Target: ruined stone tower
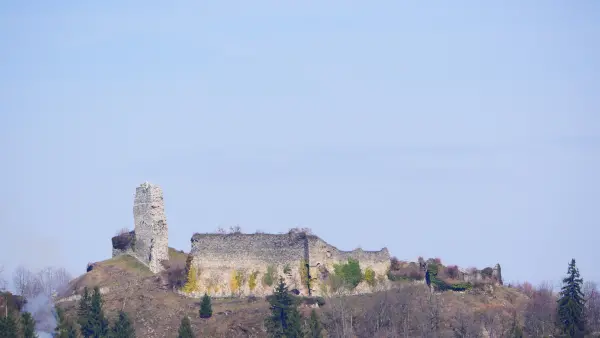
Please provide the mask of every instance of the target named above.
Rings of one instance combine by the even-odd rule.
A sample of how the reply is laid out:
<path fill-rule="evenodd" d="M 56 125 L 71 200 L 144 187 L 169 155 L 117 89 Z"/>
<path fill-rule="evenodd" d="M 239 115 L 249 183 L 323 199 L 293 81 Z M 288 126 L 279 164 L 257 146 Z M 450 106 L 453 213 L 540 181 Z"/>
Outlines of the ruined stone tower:
<path fill-rule="evenodd" d="M 146 264 L 154 274 L 162 270 L 161 260 L 168 260 L 168 228 L 165 213 L 162 189 L 158 186 L 145 182 L 136 188 L 133 211 L 134 215 L 135 235 L 135 256 L 142 262 Z"/>

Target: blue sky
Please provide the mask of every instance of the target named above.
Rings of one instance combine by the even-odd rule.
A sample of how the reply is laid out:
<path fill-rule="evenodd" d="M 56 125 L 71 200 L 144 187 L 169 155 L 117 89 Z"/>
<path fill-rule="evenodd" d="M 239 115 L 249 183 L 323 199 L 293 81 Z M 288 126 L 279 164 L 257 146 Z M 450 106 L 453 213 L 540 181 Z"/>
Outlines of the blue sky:
<path fill-rule="evenodd" d="M 598 281 L 598 201 L 600 161 L 600 3 L 596 1 L 460 1 L 431 3 L 391 1 L 289 1 L 215 2 L 101 1 L 8 1 L 0 8 L 0 174 L 3 192 L 0 196 L 0 261 L 9 271 L 22 262 L 34 269 L 47 265 L 63 265 L 75 275 L 85 272 L 86 263 L 111 257 L 110 239 L 118 228 L 133 226 L 132 204 L 135 187 L 146 180 L 163 186 L 172 247 L 189 250 L 191 234 L 239 224 L 246 231 L 278 232 L 303 225 L 341 249 L 388 247 L 398 258 L 441 257 L 445 263 L 482 267 L 501 263 L 506 281 L 558 282 L 574 257 L 584 278 Z"/>

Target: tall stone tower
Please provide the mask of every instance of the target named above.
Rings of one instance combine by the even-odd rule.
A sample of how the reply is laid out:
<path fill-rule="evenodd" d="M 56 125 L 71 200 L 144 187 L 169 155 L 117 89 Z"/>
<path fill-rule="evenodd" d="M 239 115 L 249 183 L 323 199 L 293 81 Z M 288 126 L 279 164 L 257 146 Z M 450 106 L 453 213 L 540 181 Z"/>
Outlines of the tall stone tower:
<path fill-rule="evenodd" d="M 153 273 L 160 272 L 163 268 L 160 261 L 168 259 L 168 228 L 165 213 L 162 189 L 158 186 L 145 182 L 136 188 L 133 211 L 134 215 L 135 233 L 135 254 L 140 261 L 146 264 Z"/>

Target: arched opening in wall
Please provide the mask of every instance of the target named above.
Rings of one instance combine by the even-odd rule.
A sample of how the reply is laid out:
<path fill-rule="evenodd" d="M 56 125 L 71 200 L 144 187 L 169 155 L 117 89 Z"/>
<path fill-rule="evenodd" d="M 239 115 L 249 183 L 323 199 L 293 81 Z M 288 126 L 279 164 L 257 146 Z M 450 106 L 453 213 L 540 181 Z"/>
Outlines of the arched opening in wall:
<path fill-rule="evenodd" d="M 331 258 L 332 256 L 331 251 L 329 250 L 327 250 L 326 253 L 327 258 Z"/>

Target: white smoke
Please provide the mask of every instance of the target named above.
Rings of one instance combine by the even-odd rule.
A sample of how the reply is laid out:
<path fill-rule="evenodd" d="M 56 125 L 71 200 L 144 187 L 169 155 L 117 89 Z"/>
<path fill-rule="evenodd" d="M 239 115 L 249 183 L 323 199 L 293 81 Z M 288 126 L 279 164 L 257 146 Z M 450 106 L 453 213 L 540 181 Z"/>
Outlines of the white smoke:
<path fill-rule="evenodd" d="M 26 303 L 22 310 L 24 312 L 30 312 L 35 322 L 35 328 L 40 338 L 51 337 L 57 325 L 57 315 L 55 309 L 54 297 L 66 289 L 70 276 L 63 268 L 54 268 L 50 267 L 42 270 L 33 276 L 30 284 L 37 286 L 31 290 L 33 290 L 26 298 Z"/>
<path fill-rule="evenodd" d="M 53 300 L 43 293 L 41 293 L 27 300 L 22 312 L 30 312 L 35 322 L 35 327 L 40 337 L 43 337 L 46 333 L 51 335 L 57 325 L 56 315 Z"/>

